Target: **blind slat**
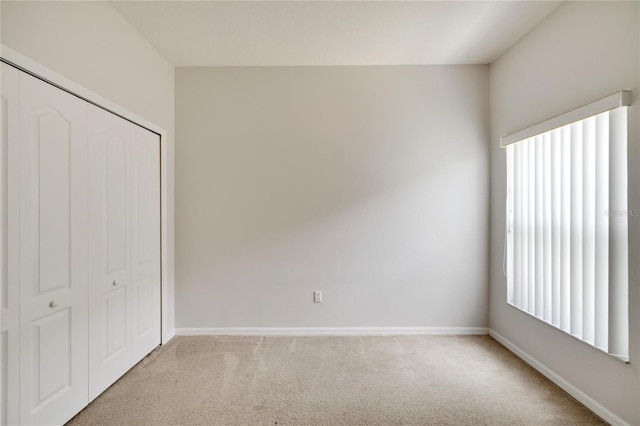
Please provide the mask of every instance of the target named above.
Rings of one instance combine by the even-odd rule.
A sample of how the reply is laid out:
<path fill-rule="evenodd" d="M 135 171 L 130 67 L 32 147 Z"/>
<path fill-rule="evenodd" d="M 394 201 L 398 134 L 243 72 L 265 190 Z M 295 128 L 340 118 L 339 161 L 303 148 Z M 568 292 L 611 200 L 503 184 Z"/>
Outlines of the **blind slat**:
<path fill-rule="evenodd" d="M 583 317 L 582 321 L 583 327 L 582 339 L 594 345 L 595 321 L 595 204 L 595 160 L 595 117 L 583 120 L 583 211 L 583 227 L 582 234 L 583 238 L 582 283 L 583 305 Z"/>
<path fill-rule="evenodd" d="M 513 279 L 513 269 L 514 265 L 513 256 L 513 238 L 511 238 L 513 218 L 513 190 L 514 180 L 513 167 L 514 161 L 513 157 L 514 153 L 514 147 L 507 147 L 507 192 L 505 225 L 506 231 L 505 241 L 506 265 L 505 271 L 507 278 L 507 299 L 509 303 L 514 303 L 514 299 L 513 290 L 514 286 Z"/>
<path fill-rule="evenodd" d="M 532 224 L 534 229 L 535 241 L 535 315 L 540 318 L 543 318 L 544 304 L 544 299 L 543 295 L 544 287 L 544 270 L 545 266 L 544 245 L 544 199 L 543 195 L 544 189 L 544 159 L 543 155 L 544 145 L 544 139 L 543 134 L 535 137 L 534 141 L 535 159 L 535 185 L 534 189 L 535 197 L 535 222 Z"/>
<path fill-rule="evenodd" d="M 528 140 L 523 142 L 521 147 L 522 161 L 522 188 L 521 208 L 522 225 L 521 229 L 522 235 L 522 240 L 521 247 L 522 251 L 521 258 L 522 270 L 520 271 L 521 279 L 521 305 L 518 307 L 528 312 L 528 291 L 529 269 L 529 181 L 529 163 L 528 158 L 529 150 Z"/>
<path fill-rule="evenodd" d="M 582 143 L 582 123 L 572 124 L 570 129 L 571 147 L 571 221 L 571 244 L 570 253 L 571 274 L 570 285 L 571 302 L 570 333 L 577 337 L 582 339 L 582 262 L 583 256 L 582 221 L 583 202 Z"/>
<path fill-rule="evenodd" d="M 551 133 L 551 144 L 550 148 L 551 166 L 550 197 L 551 203 L 550 207 L 551 219 L 551 277 L 550 281 L 551 289 L 552 308 L 551 313 L 551 321 L 554 326 L 561 327 L 561 287 L 562 277 L 561 270 L 562 254 L 561 235 L 562 203 L 561 160 L 561 151 L 562 147 L 561 142 L 561 130 L 557 129 Z"/>
<path fill-rule="evenodd" d="M 565 126 L 561 131 L 561 240 L 561 329 L 567 333 L 571 333 L 571 134 L 569 126 Z"/>
<path fill-rule="evenodd" d="M 552 206 L 551 173 L 552 169 L 551 152 L 551 134 L 547 133 L 543 135 L 543 154 L 542 158 L 543 168 L 543 187 L 542 191 L 543 201 L 543 285 L 542 293 L 543 303 L 543 317 L 546 322 L 552 322 L 552 251 L 553 247 L 552 240 L 552 229 L 551 225 L 552 217 Z"/>
<path fill-rule="evenodd" d="M 518 144 L 513 147 L 514 163 L 513 169 L 514 177 L 514 186 L 515 194 L 513 194 L 514 204 L 514 224 L 513 228 L 514 248 L 514 275 L 513 279 L 514 285 L 513 291 L 515 307 L 522 308 L 522 272 L 523 268 L 522 264 L 523 248 L 523 231 L 522 186 L 522 154 L 521 156 L 522 145 Z"/>
<path fill-rule="evenodd" d="M 608 301 L 609 279 L 608 275 L 609 265 L 608 261 L 609 245 L 608 237 L 609 231 L 607 214 L 609 209 L 609 112 L 597 115 L 596 120 L 596 151 L 595 156 L 596 160 L 595 171 L 596 178 L 595 199 L 595 283 L 594 295 L 595 303 L 594 321 L 595 325 L 594 338 L 594 345 L 606 351 L 608 350 Z"/>
<path fill-rule="evenodd" d="M 535 261 L 536 255 L 536 234 L 535 230 L 536 216 L 536 193 L 535 195 L 536 179 L 535 150 L 536 145 L 534 140 L 529 139 L 528 144 L 528 152 L 527 157 L 529 161 L 528 170 L 529 174 L 528 183 L 529 181 L 528 194 L 528 218 L 527 222 L 528 234 L 528 257 L 527 302 L 527 310 L 530 314 L 535 315 L 536 292 L 536 265 Z"/>
<path fill-rule="evenodd" d="M 622 357 L 628 356 L 628 237 L 627 174 L 627 115 L 623 108 L 610 111 L 610 131 L 609 135 L 610 150 L 609 154 L 610 168 L 610 181 L 609 185 L 610 197 L 609 240 L 609 337 L 609 352 Z"/>

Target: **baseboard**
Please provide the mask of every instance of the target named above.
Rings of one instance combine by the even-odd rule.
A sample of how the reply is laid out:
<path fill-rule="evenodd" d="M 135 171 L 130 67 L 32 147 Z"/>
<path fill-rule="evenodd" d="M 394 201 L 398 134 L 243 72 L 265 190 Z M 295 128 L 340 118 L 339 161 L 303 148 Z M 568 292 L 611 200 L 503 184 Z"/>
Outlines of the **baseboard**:
<path fill-rule="evenodd" d="M 268 327 L 225 327 L 221 328 L 175 328 L 176 335 L 181 336 L 208 335 L 255 336 L 363 336 L 408 335 L 487 335 L 489 331 L 487 327 Z"/>
<path fill-rule="evenodd" d="M 162 339 L 162 343 L 163 345 L 168 343 L 172 338 L 176 336 L 176 329 L 174 328 L 169 330 L 165 333 L 163 333 Z"/>
<path fill-rule="evenodd" d="M 629 426 L 629 424 L 582 391 L 555 372 L 540 362 L 509 340 L 492 329 L 489 329 L 489 335 L 546 377 L 568 393 L 604 420 L 612 425 L 621 426 Z"/>

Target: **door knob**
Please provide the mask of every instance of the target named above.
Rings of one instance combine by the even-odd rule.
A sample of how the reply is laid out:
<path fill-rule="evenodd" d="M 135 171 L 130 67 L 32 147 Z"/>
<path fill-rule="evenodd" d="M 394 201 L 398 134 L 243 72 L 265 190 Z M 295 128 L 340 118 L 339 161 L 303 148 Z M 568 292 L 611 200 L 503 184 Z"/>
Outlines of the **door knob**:
<path fill-rule="evenodd" d="M 113 286 L 117 286 L 118 282 L 117 280 L 114 280 L 112 284 Z"/>
<path fill-rule="evenodd" d="M 52 300 L 51 302 L 50 300 L 49 307 L 53 308 L 58 306 L 58 303 L 56 301 Z"/>

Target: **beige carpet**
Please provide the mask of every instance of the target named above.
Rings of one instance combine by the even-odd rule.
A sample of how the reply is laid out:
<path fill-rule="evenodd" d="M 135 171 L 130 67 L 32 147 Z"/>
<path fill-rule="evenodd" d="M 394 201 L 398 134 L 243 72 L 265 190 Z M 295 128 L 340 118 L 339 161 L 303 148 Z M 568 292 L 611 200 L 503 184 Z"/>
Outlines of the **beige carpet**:
<path fill-rule="evenodd" d="M 177 337 L 147 357 L 72 420 L 70 425 L 159 425 L 163 424 L 238 425 L 250 424 L 271 425 L 377 425 L 419 424 L 484 425 L 602 424 L 599 418 L 488 336 L 319 337 Z"/>

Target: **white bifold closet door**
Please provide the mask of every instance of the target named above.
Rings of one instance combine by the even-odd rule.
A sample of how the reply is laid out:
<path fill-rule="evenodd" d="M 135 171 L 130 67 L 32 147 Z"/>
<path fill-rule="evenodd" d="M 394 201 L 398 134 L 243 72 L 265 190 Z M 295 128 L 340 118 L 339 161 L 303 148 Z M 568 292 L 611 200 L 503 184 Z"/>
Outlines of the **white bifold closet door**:
<path fill-rule="evenodd" d="M 64 424 L 129 369 L 160 344 L 160 237 L 160 139 L 158 135 L 95 106 L 65 91 L 3 63 L 1 68 L 0 127 L 0 306 L 0 424 L 47 425 Z"/>
<path fill-rule="evenodd" d="M 17 223 L 19 210 L 17 201 L 9 204 L 9 199 L 16 200 L 17 196 L 18 169 L 19 100 L 19 70 L 1 63 L 0 73 L 2 93 L 0 95 L 0 216 L 0 310 L 0 425 L 17 424 L 19 420 L 18 392 L 19 386 L 19 273 L 18 257 L 15 250 L 10 251 L 9 247 L 17 248 L 19 235 L 18 228 L 14 226 L 8 227 L 9 223 Z"/>
<path fill-rule="evenodd" d="M 56 424 L 65 422 L 88 403 L 88 316 L 87 289 L 89 240 L 88 234 L 87 123 L 87 105 L 77 98 L 22 72 L 20 79 L 20 178 L 19 186 L 20 214 L 19 226 L 20 302 L 20 424 Z"/>
<path fill-rule="evenodd" d="M 89 325 L 89 397 L 91 401 L 160 343 L 160 258 L 159 141 L 158 136 L 100 108 L 89 105 L 89 183 L 90 187 L 89 214 L 90 265 L 89 270 L 89 304 L 92 308 Z"/>

